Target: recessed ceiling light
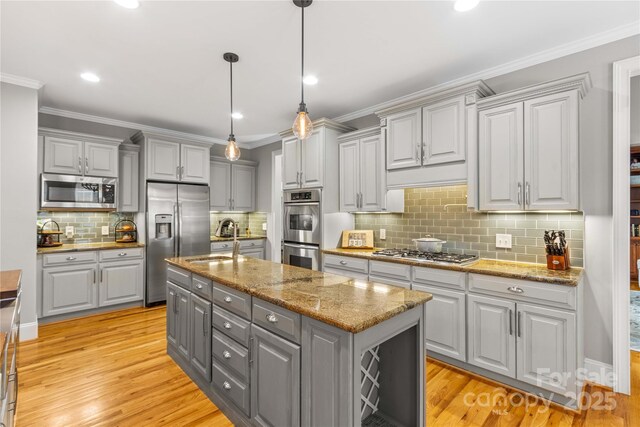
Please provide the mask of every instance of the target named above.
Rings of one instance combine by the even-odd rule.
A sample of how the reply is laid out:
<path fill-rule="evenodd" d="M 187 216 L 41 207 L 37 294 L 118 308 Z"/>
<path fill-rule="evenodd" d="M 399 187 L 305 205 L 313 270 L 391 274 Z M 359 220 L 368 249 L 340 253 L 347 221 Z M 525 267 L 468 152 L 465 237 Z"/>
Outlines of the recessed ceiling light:
<path fill-rule="evenodd" d="M 315 85 L 318 83 L 318 79 L 316 76 L 312 75 L 308 75 L 303 78 L 303 83 L 307 85 Z"/>
<path fill-rule="evenodd" d="M 130 9 L 134 9 L 138 8 L 140 4 L 138 0 L 114 0 L 114 2 L 123 7 Z"/>
<path fill-rule="evenodd" d="M 235 112 L 231 114 L 232 118 L 237 119 L 241 119 L 243 118 L 243 114 L 239 112 Z"/>
<path fill-rule="evenodd" d="M 463 12 L 468 11 L 474 8 L 478 5 L 479 1 L 480 0 L 456 0 L 454 4 L 454 9 L 459 12 Z"/>
<path fill-rule="evenodd" d="M 90 72 L 85 72 L 81 74 L 81 78 L 87 81 L 95 83 L 100 82 L 100 78 L 95 74 Z"/>

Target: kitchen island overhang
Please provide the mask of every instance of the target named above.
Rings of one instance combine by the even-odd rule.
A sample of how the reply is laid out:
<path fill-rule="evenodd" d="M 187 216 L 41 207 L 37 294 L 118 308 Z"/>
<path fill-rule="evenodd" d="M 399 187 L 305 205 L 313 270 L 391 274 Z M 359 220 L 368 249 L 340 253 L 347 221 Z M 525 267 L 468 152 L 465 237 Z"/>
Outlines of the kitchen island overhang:
<path fill-rule="evenodd" d="M 430 294 L 249 258 L 212 257 L 204 256 L 167 259 L 167 350 L 169 355 L 236 425 L 326 425 L 353 426 L 386 420 L 388 424 L 412 426 L 425 424 L 425 375 L 424 304 L 432 298 Z"/>

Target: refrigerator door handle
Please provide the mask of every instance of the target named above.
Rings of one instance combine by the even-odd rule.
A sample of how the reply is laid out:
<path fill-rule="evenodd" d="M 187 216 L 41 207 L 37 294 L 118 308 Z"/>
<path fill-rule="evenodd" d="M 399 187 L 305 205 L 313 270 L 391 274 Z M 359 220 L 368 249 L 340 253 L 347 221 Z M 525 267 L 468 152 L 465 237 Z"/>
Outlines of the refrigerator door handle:
<path fill-rule="evenodd" d="M 182 254 L 181 240 L 182 228 L 183 223 L 182 220 L 182 202 L 178 202 L 177 204 L 178 208 L 177 215 L 178 226 L 177 241 L 177 245 L 178 249 L 177 256 L 181 256 Z"/>
<path fill-rule="evenodd" d="M 178 204 L 174 202 L 173 209 L 174 215 L 173 224 L 174 228 L 173 232 L 174 246 L 174 256 L 178 256 L 178 238 L 179 234 L 178 225 Z"/>

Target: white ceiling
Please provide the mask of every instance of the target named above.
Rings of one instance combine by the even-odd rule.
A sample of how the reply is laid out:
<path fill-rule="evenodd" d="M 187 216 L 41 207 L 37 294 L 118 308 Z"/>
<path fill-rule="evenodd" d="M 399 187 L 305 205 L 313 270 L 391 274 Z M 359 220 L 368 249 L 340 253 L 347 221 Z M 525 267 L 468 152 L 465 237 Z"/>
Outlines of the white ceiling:
<path fill-rule="evenodd" d="M 234 66 L 235 106 L 246 117 L 236 122 L 236 134 L 241 142 L 257 141 L 291 126 L 300 97 L 300 10 L 289 1 L 235 1 L 142 1 L 140 9 L 128 10 L 110 1 L 60 2 L 4 1 L 0 2 L 1 72 L 45 82 L 40 102 L 44 106 L 225 139 L 229 131 L 228 64 L 221 58 L 224 51 L 237 52 L 241 60 Z M 636 22 L 640 14 L 640 1 L 482 1 L 476 9 L 466 13 L 454 12 L 451 1 L 342 1 L 316 0 L 306 11 L 306 70 L 320 78 L 319 85 L 304 90 L 311 118 L 335 117 L 553 48 Z M 93 85 L 78 78 L 80 73 L 89 70 L 101 76 L 102 82 Z"/>

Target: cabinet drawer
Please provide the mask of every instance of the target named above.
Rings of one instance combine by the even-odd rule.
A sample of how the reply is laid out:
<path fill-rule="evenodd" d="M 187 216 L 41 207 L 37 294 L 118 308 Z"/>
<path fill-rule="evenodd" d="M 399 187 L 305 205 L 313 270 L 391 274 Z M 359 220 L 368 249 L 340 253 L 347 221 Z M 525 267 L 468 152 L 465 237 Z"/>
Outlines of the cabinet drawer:
<path fill-rule="evenodd" d="M 401 287 L 407 289 L 411 289 L 411 283 L 408 281 L 383 277 L 378 276 L 370 275 L 368 281 L 392 286 Z"/>
<path fill-rule="evenodd" d="M 214 303 L 233 313 L 234 313 L 248 320 L 251 320 L 251 296 L 242 292 L 230 288 L 215 282 L 213 282 L 213 294 L 212 294 Z"/>
<path fill-rule="evenodd" d="M 324 254 L 324 266 L 347 271 L 351 271 L 362 274 L 368 274 L 369 270 L 369 261 L 365 259 L 350 257 L 345 257 L 329 254 Z"/>
<path fill-rule="evenodd" d="M 248 382 L 249 378 L 249 363 L 248 350 L 214 329 L 212 336 L 213 340 L 212 345 L 212 353 L 214 357 L 222 366 L 230 370 L 242 380 Z"/>
<path fill-rule="evenodd" d="M 267 302 L 254 298 L 253 303 L 253 322 L 258 325 L 274 333 L 299 344 L 301 331 L 301 315 Z"/>
<path fill-rule="evenodd" d="M 211 251 L 213 252 L 226 251 L 231 251 L 233 247 L 233 241 L 221 241 L 219 242 L 212 242 L 211 245 Z"/>
<path fill-rule="evenodd" d="M 193 275 L 192 280 L 192 292 L 202 297 L 209 301 L 213 300 L 212 299 L 212 281 L 208 279 L 195 275 Z"/>
<path fill-rule="evenodd" d="M 106 250 L 100 251 L 99 256 L 100 261 L 120 260 L 127 259 L 138 258 L 142 258 L 144 253 L 142 248 L 131 248 L 127 249 Z"/>
<path fill-rule="evenodd" d="M 446 270 L 420 267 L 413 267 L 413 275 L 412 282 L 421 284 L 445 287 L 448 288 L 464 290 L 466 286 L 466 273 L 457 271 Z"/>
<path fill-rule="evenodd" d="M 212 363 L 212 384 L 217 389 L 220 394 L 235 404 L 245 415 L 250 416 L 250 389 L 247 384 L 235 378 L 214 360 Z"/>
<path fill-rule="evenodd" d="M 250 331 L 250 322 L 237 316 L 236 315 L 214 305 L 213 310 L 212 323 L 215 328 L 224 334 L 240 343 L 246 347 L 248 347 Z"/>
<path fill-rule="evenodd" d="M 371 276 L 385 277 L 385 278 L 411 282 L 411 266 L 403 264 L 389 262 L 377 261 L 371 261 L 369 267 L 369 272 Z"/>
<path fill-rule="evenodd" d="M 358 280 L 367 281 L 369 280 L 368 274 L 364 274 L 355 272 L 332 268 L 325 265 L 323 272 L 347 277 Z"/>
<path fill-rule="evenodd" d="M 497 296 L 506 297 L 513 300 L 524 301 L 571 309 L 576 309 L 576 287 L 548 283 L 536 282 L 477 274 L 469 274 L 469 291 Z"/>
<path fill-rule="evenodd" d="M 57 266 L 62 265 L 86 263 L 97 262 L 97 251 L 81 251 L 79 252 L 71 252 L 55 254 L 47 254 L 43 255 L 43 267 L 52 266 Z"/>
<path fill-rule="evenodd" d="M 254 240 L 239 240 L 240 246 L 241 249 L 260 248 L 264 247 L 264 239 L 256 239 Z"/>
<path fill-rule="evenodd" d="M 191 285 L 191 273 L 185 270 L 179 268 L 172 265 L 167 266 L 167 280 L 184 288 L 190 291 Z"/>

